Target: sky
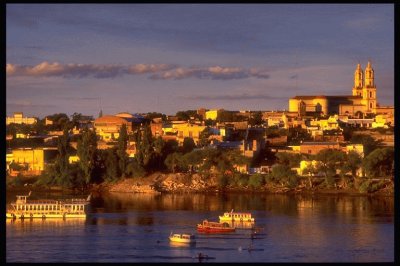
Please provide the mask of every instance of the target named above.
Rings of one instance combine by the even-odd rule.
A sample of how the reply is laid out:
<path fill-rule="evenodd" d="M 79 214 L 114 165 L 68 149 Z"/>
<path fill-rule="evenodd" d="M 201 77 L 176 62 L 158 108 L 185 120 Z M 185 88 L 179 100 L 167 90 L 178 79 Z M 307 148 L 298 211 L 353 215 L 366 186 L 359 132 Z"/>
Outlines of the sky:
<path fill-rule="evenodd" d="M 394 4 L 6 4 L 6 115 L 10 116 L 15 112 L 24 112 L 25 116 L 43 117 L 57 113 L 92 115 L 96 118 L 101 110 L 104 115 L 122 112 L 139 113 L 158 112 L 173 116 L 177 111 L 194 110 L 201 108 L 212 109 L 264 111 L 269 110 L 287 110 L 289 98 L 300 95 L 351 95 L 356 65 L 360 63 L 364 70 L 369 59 L 375 72 L 378 102 L 381 106 L 394 104 Z"/>

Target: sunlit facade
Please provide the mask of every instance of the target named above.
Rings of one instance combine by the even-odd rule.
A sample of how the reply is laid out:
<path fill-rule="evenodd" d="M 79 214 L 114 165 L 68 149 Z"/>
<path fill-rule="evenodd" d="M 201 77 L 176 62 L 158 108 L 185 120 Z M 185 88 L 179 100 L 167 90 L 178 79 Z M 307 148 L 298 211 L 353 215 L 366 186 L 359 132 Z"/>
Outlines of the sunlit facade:
<path fill-rule="evenodd" d="M 23 116 L 23 112 L 15 112 L 12 117 L 6 117 L 6 125 L 13 124 L 11 123 L 20 124 L 35 124 L 37 121 L 37 119 L 33 117 L 25 117 Z"/>
<path fill-rule="evenodd" d="M 300 115 L 303 116 L 310 113 L 324 115 L 329 115 L 334 114 L 355 116 L 360 118 L 367 114 L 377 114 L 377 103 L 376 86 L 374 80 L 374 69 L 369 61 L 364 72 L 359 63 L 357 66 L 354 75 L 354 85 L 352 89 L 352 95 L 346 96 L 327 96 L 323 95 L 313 96 L 296 96 L 289 99 L 289 112 L 296 112 Z"/>

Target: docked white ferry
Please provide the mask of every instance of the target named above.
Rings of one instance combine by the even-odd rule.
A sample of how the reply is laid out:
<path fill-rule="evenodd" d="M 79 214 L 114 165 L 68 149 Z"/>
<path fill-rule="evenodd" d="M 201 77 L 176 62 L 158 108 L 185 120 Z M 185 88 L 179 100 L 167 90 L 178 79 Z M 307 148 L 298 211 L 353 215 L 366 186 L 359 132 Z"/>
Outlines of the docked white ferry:
<path fill-rule="evenodd" d="M 232 208 L 231 212 L 226 212 L 221 216 L 219 216 L 219 218 L 220 222 L 225 221 L 230 222 L 228 221 L 243 222 L 247 222 L 254 223 L 255 221 L 254 217 L 252 217 L 251 213 L 243 212 L 234 212 Z"/>
<path fill-rule="evenodd" d="M 11 203 L 6 213 L 6 217 L 10 219 L 30 219 L 39 218 L 43 219 L 48 218 L 85 218 L 89 208 L 90 204 L 90 194 L 87 199 L 83 198 L 77 198 L 62 200 L 50 200 L 46 199 L 42 200 L 28 200 L 28 198 L 31 194 L 31 192 L 27 195 L 18 195 L 15 202 Z"/>

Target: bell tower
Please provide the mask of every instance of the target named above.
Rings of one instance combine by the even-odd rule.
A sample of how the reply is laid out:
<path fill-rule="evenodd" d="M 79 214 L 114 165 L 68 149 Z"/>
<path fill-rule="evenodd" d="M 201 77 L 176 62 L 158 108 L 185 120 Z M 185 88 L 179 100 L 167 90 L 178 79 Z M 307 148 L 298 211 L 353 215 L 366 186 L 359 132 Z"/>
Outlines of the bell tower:
<path fill-rule="evenodd" d="M 352 95 L 355 96 L 361 96 L 362 98 L 362 89 L 364 85 L 363 71 L 359 63 L 357 66 L 354 75 L 354 86 L 352 90 Z"/>
<path fill-rule="evenodd" d="M 374 70 L 371 65 L 372 64 L 369 60 L 366 68 L 365 71 L 365 78 L 364 85 L 362 89 L 362 96 L 363 100 L 362 101 L 363 103 L 366 107 L 366 112 L 373 113 L 377 112 L 376 111 L 376 101 L 377 103 L 376 96 L 376 89 L 374 81 Z"/>

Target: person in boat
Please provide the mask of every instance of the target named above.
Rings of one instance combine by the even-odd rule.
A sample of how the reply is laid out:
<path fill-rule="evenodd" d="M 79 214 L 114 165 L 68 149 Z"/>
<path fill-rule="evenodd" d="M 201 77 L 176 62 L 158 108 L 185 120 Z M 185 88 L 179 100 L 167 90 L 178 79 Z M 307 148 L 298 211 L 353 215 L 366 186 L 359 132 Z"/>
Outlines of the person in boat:
<path fill-rule="evenodd" d="M 208 256 L 204 254 L 203 255 L 200 251 L 200 253 L 198 253 L 197 257 L 199 261 L 203 261 L 202 260 L 207 258 Z"/>

